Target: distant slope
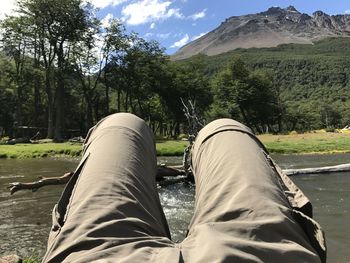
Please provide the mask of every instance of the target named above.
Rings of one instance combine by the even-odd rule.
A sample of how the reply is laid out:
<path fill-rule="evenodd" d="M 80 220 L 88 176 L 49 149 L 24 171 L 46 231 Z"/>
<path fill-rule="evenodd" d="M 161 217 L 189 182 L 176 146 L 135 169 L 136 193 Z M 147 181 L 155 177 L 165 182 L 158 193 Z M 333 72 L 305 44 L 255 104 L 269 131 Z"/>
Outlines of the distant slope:
<path fill-rule="evenodd" d="M 215 55 L 223 53 L 239 48 L 248 48 L 275 47 L 281 44 L 291 43 L 310 44 L 316 41 L 329 37 L 341 37 L 350 36 L 350 15 L 341 15 L 331 16 L 326 14 L 321 11 L 317 11 L 311 16 L 299 12 L 292 5 L 284 9 L 277 7 L 273 7 L 264 12 L 240 16 L 234 16 L 227 19 L 219 27 L 179 49 L 171 58 L 175 60 L 184 59 L 200 53 L 208 55 Z"/>
<path fill-rule="evenodd" d="M 231 57 L 240 57 L 247 65 L 250 69 L 261 69 L 270 73 L 276 87 L 278 87 L 280 98 L 289 113 L 293 113 L 294 115 L 286 118 L 300 118 L 303 114 L 303 122 L 307 122 L 310 129 L 318 129 L 321 117 L 327 112 L 328 121 L 334 120 L 340 128 L 350 123 L 350 38 L 339 37 L 341 38 L 329 38 L 318 41 L 312 45 L 308 44 L 284 44 L 276 47 L 266 48 L 237 49 L 229 52 L 211 56 L 201 55 L 200 57 L 206 67 L 206 74 L 211 77 L 224 68 Z M 198 59 L 198 55 L 191 58 L 179 61 L 176 63 L 185 63 L 194 59 Z"/>

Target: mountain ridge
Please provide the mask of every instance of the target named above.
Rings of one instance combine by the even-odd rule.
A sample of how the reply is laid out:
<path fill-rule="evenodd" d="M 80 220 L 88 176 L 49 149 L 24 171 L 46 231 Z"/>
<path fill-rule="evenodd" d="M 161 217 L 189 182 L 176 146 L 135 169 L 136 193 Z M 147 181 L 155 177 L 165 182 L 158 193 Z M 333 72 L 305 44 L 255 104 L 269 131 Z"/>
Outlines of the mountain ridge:
<path fill-rule="evenodd" d="M 275 47 L 281 44 L 295 43 L 298 44 L 312 44 L 316 41 L 330 37 L 350 37 L 350 15 L 329 15 L 321 11 L 315 11 L 311 16 L 305 13 L 301 13 L 293 6 L 289 6 L 285 8 L 272 7 L 265 11 L 255 14 L 250 14 L 239 16 L 232 16 L 228 18 L 216 28 L 199 38 L 189 43 L 178 50 L 172 57 L 173 60 L 178 60 L 185 59 L 197 54 L 202 53 L 210 56 L 224 53 L 239 48 L 250 48 Z"/>

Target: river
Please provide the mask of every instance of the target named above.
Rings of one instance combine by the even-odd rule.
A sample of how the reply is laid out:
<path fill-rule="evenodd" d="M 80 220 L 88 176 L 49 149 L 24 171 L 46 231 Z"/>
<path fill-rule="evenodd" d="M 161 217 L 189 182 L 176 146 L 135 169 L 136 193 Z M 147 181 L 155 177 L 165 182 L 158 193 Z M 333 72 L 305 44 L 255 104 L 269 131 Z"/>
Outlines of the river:
<path fill-rule="evenodd" d="M 63 186 L 49 186 L 41 189 L 37 192 L 21 191 L 10 197 L 6 188 L 8 183 L 16 181 L 33 181 L 39 176 L 57 176 L 74 169 L 79 159 L 53 159 L 30 159 L 26 160 L 8 159 L 0 160 L 0 255 L 15 253 L 23 256 L 34 254 L 43 255 L 49 230 L 51 226 L 51 209 L 60 196 Z M 350 220 L 350 173 L 333 173 L 331 174 L 293 176 L 292 179 L 312 201 L 314 208 L 314 217 L 321 225 L 325 231 L 328 249 L 328 262 L 350 262 L 350 228 L 348 227 Z M 194 186 L 180 183 L 159 189 L 160 198 L 171 230 L 173 240 L 180 241 L 184 238 L 187 226 L 192 216 L 194 197 Z M 350 154 L 336 154 L 332 155 L 277 155 L 273 157 L 282 168 L 299 168 L 341 164 L 350 162 Z M 162 158 L 158 161 L 170 164 L 180 163 L 180 158 Z"/>

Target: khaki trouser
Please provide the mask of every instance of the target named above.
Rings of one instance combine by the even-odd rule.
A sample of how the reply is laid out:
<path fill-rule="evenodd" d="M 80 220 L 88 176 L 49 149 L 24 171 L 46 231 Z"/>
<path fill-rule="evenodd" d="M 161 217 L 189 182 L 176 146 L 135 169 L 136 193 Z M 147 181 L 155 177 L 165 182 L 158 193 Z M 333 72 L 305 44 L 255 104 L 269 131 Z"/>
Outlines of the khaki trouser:
<path fill-rule="evenodd" d="M 132 114 L 120 113 L 109 116 L 98 123 L 89 133 L 84 146 L 83 158 L 53 211 L 53 223 L 48 242 L 48 250 L 42 262 L 223 262 L 326 262 L 324 235 L 318 224 L 311 219 L 311 204 L 303 194 L 280 170 L 267 155 L 264 147 L 247 127 L 233 120 L 225 119 L 214 121 L 201 130 L 192 149 L 192 164 L 196 185 L 196 198 L 194 215 L 190 224 L 188 234 L 182 243 L 176 244 L 171 241 L 168 226 L 158 196 L 155 179 L 156 169 L 156 152 L 152 133 L 142 120 Z"/>

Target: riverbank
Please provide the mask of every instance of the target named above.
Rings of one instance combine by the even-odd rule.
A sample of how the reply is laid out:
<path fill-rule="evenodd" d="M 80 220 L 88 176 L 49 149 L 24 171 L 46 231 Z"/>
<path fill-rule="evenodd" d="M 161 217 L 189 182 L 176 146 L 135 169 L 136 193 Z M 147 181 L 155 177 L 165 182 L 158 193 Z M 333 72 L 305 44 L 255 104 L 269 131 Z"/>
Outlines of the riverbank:
<path fill-rule="evenodd" d="M 321 154 L 344 153 L 350 153 L 350 134 L 348 133 L 326 132 L 321 131 L 317 132 L 313 132 L 300 134 L 278 135 L 269 135 L 271 134 L 257 136 L 263 142 L 270 153 L 287 154 Z"/>
<path fill-rule="evenodd" d="M 257 136 L 263 142 L 270 153 L 289 154 L 318 154 L 341 153 L 350 153 L 350 134 L 338 133 L 312 132 L 312 133 L 280 135 L 269 135 L 271 134 Z M 77 157 L 81 155 L 82 144 L 62 143 L 43 143 L 41 144 L 27 144 L 5 145 L 0 145 L 0 158 L 30 158 L 53 157 L 61 156 L 70 157 Z M 185 148 L 188 144 L 186 141 L 173 140 L 156 141 L 157 156 L 181 156 Z"/>
<path fill-rule="evenodd" d="M 52 143 L 30 144 L 1 145 L 0 146 L 0 158 L 31 158 L 54 157 L 79 157 L 81 153 L 82 149 L 82 144 L 76 143 Z M 167 141 L 158 141 L 156 144 L 157 156 L 181 156 L 185 148 L 189 143 L 185 141 L 175 141 L 169 140 Z"/>

